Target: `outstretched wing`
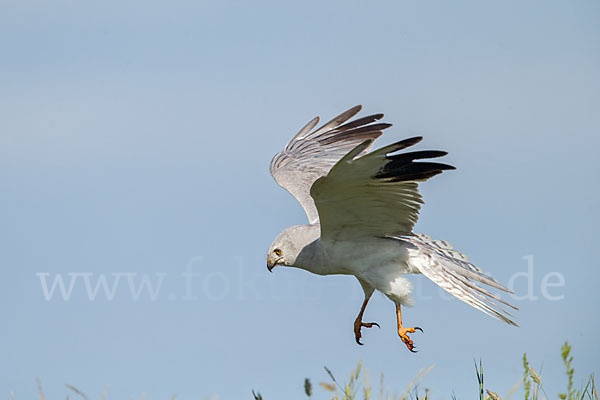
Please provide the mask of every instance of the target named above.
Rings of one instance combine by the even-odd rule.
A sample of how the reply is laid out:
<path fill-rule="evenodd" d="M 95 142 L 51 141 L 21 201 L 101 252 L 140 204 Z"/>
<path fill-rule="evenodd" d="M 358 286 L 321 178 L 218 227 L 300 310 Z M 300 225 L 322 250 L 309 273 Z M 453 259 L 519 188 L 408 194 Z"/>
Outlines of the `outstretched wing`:
<path fill-rule="evenodd" d="M 394 154 L 421 141 L 422 137 L 415 137 L 398 142 L 361 156 L 363 152 L 371 146 L 373 140 L 369 139 L 358 145 L 333 166 L 327 175 L 316 180 L 310 191 L 317 208 L 321 226 L 321 238 L 369 236 L 397 236 L 412 235 L 412 229 L 417 220 L 420 206 L 423 202 L 418 190 L 417 182 L 424 181 L 444 171 L 455 167 L 441 163 L 425 162 L 419 160 L 444 156 L 446 151 L 417 151 Z"/>
<path fill-rule="evenodd" d="M 316 130 L 312 129 L 320 122 L 317 116 L 301 129 L 280 153 L 276 154 L 270 163 L 270 171 L 277 183 L 291 193 L 299 202 L 305 211 L 310 223 L 316 223 L 319 217 L 313 200 L 310 195 L 310 187 L 318 178 L 327 175 L 333 165 L 351 150 L 367 139 L 370 143 L 382 134 L 382 130 L 388 128 L 392 124 L 380 123 L 374 123 L 382 118 L 384 114 L 377 114 L 364 117 L 345 123 L 359 112 L 362 107 L 357 105 L 334 118 Z M 362 150 L 367 150 L 368 145 Z"/>

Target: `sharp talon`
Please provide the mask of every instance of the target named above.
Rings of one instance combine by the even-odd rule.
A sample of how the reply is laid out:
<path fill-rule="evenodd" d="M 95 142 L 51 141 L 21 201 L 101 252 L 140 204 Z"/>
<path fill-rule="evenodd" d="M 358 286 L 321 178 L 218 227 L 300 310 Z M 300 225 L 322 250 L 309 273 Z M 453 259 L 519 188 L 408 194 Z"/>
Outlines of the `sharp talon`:
<path fill-rule="evenodd" d="M 370 327 L 376 326 L 380 328 L 379 324 L 375 323 L 376 322 L 371 322 L 367 323 L 361 322 L 361 327 L 372 328 Z"/>
<path fill-rule="evenodd" d="M 423 332 L 422 328 L 418 327 L 413 327 L 415 328 L 400 328 L 398 333 L 403 342 L 406 346 L 408 350 L 414 353 L 418 352 L 415 349 L 416 347 L 413 341 L 408 335 L 409 333 L 413 333 L 418 330 L 418 331 Z"/>
<path fill-rule="evenodd" d="M 362 346 L 364 344 L 360 342 L 360 339 L 356 339 L 356 342 L 357 344 Z"/>

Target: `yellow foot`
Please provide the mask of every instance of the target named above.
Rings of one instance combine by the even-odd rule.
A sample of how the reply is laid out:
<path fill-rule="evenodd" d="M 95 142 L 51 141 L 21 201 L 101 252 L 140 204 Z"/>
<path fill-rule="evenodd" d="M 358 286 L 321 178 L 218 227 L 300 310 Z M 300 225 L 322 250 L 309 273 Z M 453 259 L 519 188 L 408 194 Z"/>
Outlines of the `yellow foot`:
<path fill-rule="evenodd" d="M 354 327 L 355 339 L 357 343 L 357 344 L 362 345 L 364 344 L 360 342 L 360 338 L 362 337 L 361 333 L 361 329 L 362 327 L 369 328 L 376 326 L 380 328 L 379 324 L 372 322 L 367 323 L 363 322 L 359 319 L 357 319 L 354 323 Z"/>
<path fill-rule="evenodd" d="M 398 334 L 403 342 L 405 344 L 409 351 L 416 353 L 414 342 L 409 338 L 408 333 L 413 333 L 417 330 L 423 332 L 422 328 L 417 327 L 413 327 L 415 328 L 399 328 L 398 330 Z"/>

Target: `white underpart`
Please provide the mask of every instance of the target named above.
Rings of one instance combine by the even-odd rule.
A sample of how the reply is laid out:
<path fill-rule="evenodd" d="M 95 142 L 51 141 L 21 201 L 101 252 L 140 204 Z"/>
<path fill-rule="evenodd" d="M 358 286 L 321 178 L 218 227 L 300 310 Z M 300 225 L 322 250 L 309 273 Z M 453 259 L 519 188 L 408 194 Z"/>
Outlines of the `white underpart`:
<path fill-rule="evenodd" d="M 408 306 L 414 305 L 412 294 L 412 285 L 405 275 L 414 274 L 423 274 L 439 286 L 462 301 L 491 316 L 512 325 L 517 325 L 508 317 L 512 316 L 497 303 L 510 305 L 477 284 L 482 283 L 505 291 L 509 291 L 479 268 L 469 262 L 467 256 L 456 250 L 446 241 L 433 239 L 426 235 L 380 238 L 373 237 L 354 240 L 326 240 L 318 239 L 318 224 L 295 227 L 281 234 L 295 243 L 308 243 L 297 250 L 300 255 L 294 255 L 295 261 L 288 265 L 322 275 L 342 274 L 355 276 L 361 283 L 366 294 L 375 288 L 397 304 Z"/>
<path fill-rule="evenodd" d="M 351 274 L 385 295 L 396 303 L 404 305 L 413 305 L 414 301 L 412 297 L 412 283 L 404 276 L 408 274 L 421 273 L 414 266 L 414 258 L 402 241 L 379 238 L 373 238 L 367 240 L 348 242 L 344 241 L 335 243 L 321 242 L 322 247 L 326 247 L 325 251 L 327 258 L 323 259 L 326 269 L 335 273 Z M 318 265 L 317 269 L 321 269 L 323 265 Z"/>

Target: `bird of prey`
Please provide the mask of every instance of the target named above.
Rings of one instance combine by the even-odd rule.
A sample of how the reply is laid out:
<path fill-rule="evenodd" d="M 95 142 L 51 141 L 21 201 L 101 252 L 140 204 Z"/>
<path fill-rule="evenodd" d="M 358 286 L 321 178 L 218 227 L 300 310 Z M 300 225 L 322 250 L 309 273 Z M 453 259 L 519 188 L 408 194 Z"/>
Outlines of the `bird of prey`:
<path fill-rule="evenodd" d="M 270 272 L 276 266 L 296 267 L 321 275 L 342 274 L 356 276 L 364 292 L 364 300 L 354 324 L 355 341 L 361 345 L 361 329 L 380 325 L 362 321 L 368 301 L 376 289 L 395 303 L 398 335 L 409 350 L 414 352 L 415 346 L 408 334 L 423 330 L 417 327 L 407 328 L 402 323 L 401 306 L 413 304 L 411 283 L 405 276 L 409 274 L 422 274 L 459 299 L 493 317 L 515 326 L 510 314 L 496 302 L 515 308 L 476 283 L 481 283 L 506 292 L 512 292 L 469 262 L 468 258 L 444 240 L 434 240 L 428 235 L 412 233 L 422 202 L 417 184 L 454 167 L 427 159 L 445 156 L 446 152 L 437 150 L 401 151 L 420 142 L 423 137 L 412 137 L 370 152 L 372 144 L 391 124 L 378 122 L 384 114 L 375 114 L 351 120 L 362 108 L 358 105 L 344 112 L 318 128 L 319 117 L 314 118 L 297 133 L 282 151 L 275 155 L 270 164 L 270 171 L 277 183 L 291 193 L 299 202 L 307 214 L 309 224 L 289 227 L 279 234 L 270 246 L 267 256 L 267 266 Z"/>

